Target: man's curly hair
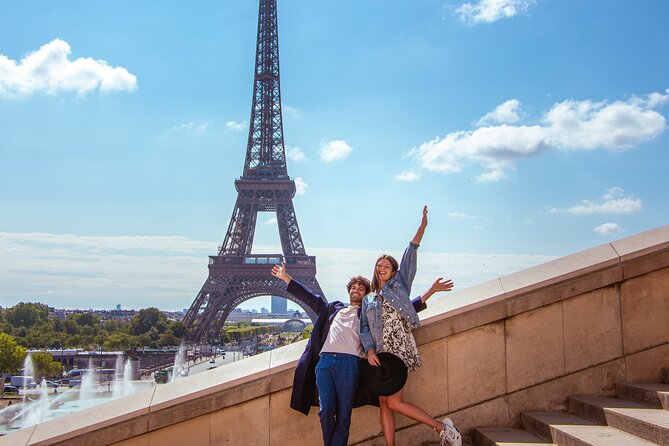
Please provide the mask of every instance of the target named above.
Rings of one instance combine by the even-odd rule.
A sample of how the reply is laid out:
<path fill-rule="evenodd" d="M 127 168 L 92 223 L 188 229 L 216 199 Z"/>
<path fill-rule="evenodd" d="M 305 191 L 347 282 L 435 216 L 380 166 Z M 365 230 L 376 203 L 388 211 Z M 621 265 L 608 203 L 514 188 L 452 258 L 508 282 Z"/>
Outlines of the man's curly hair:
<path fill-rule="evenodd" d="M 365 294 L 368 294 L 371 290 L 371 286 L 370 281 L 366 278 L 362 276 L 357 276 L 352 278 L 351 278 L 346 286 L 347 291 L 351 292 L 350 291 L 352 285 L 357 284 L 364 286 L 365 290 Z"/>

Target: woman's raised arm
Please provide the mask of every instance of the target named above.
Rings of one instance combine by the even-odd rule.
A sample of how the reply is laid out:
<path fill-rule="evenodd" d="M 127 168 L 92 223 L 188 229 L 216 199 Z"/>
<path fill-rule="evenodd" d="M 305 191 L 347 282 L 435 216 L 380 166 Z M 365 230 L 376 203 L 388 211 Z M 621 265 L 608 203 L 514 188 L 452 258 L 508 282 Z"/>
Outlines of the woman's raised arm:
<path fill-rule="evenodd" d="M 413 244 L 420 245 L 423 236 L 428 223 L 428 217 L 427 219 L 428 209 L 425 204 L 423 211 L 421 222 L 418 228 L 416 233 L 411 241 Z"/>

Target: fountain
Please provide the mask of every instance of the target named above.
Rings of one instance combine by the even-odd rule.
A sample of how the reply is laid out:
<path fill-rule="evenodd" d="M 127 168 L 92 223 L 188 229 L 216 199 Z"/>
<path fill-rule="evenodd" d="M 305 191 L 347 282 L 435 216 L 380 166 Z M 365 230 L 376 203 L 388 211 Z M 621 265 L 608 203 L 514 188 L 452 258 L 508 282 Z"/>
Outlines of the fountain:
<path fill-rule="evenodd" d="M 24 387 L 30 387 L 30 385 L 34 380 L 34 366 L 32 360 L 31 354 L 27 354 L 25 358 L 23 364 L 23 375 L 22 373 L 23 379 Z"/>
<path fill-rule="evenodd" d="M 188 376 L 189 372 L 188 362 L 187 355 L 187 348 L 184 342 L 180 346 L 175 358 L 174 364 L 172 368 L 172 374 L 170 380 L 172 382 L 184 376 Z"/>
<path fill-rule="evenodd" d="M 60 393 L 50 393 L 46 380 L 42 379 L 40 386 L 33 391 L 23 391 L 23 402 L 6 407 L 0 411 L 0 435 L 45 421 L 70 413 L 87 408 L 131 394 L 149 386 L 154 386 L 154 381 L 133 381 L 133 361 L 129 358 L 124 365 L 122 354 L 117 359 L 116 375 L 114 380 L 104 385 L 100 385 L 100 375 L 90 362 L 88 368 L 81 378 L 81 384 L 79 388 L 71 387 Z M 33 376 L 34 370 L 32 362 L 28 356 L 24 364 L 24 377 Z"/>

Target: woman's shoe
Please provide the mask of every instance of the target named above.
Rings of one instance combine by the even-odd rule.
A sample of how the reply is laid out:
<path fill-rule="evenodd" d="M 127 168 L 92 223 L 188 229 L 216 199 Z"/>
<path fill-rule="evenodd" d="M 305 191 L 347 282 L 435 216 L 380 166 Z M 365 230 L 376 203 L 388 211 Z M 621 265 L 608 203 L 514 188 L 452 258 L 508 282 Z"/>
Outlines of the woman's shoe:
<path fill-rule="evenodd" d="M 462 441 L 461 436 L 459 432 L 454 426 L 452 420 L 449 418 L 444 418 L 441 422 L 443 426 L 443 430 L 439 433 L 440 439 L 440 446 L 462 446 Z"/>

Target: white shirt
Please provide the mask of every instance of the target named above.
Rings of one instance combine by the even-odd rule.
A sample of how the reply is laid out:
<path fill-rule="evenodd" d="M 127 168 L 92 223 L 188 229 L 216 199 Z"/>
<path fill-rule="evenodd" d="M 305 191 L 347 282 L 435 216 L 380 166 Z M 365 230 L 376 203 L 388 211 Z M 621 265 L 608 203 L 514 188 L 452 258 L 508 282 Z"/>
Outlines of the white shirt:
<path fill-rule="evenodd" d="M 350 306 L 340 310 L 334 317 L 325 341 L 320 353 L 344 353 L 360 357 L 364 357 L 364 353 L 360 339 L 359 332 L 360 323 L 358 313 L 361 307 L 357 306 Z"/>

